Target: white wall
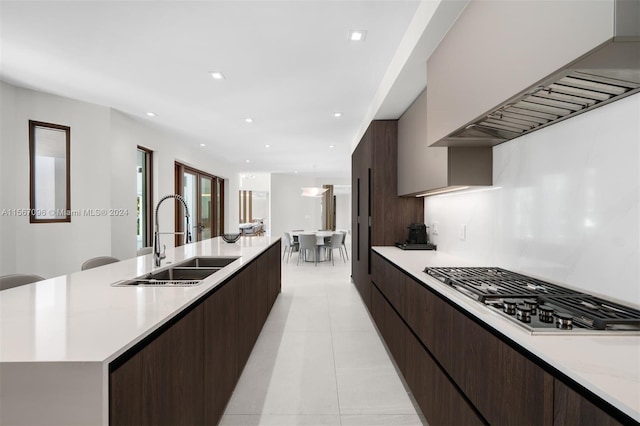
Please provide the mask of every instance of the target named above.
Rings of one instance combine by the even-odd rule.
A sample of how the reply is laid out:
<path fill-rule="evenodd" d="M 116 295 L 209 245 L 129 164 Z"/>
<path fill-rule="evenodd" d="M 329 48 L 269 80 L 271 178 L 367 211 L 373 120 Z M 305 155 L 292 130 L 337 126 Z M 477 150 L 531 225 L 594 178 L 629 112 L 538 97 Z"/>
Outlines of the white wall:
<path fill-rule="evenodd" d="M 109 255 L 124 258 L 135 256 L 136 145 L 146 146 L 154 151 L 154 200 L 165 194 L 174 193 L 174 161 L 178 160 L 197 168 L 230 179 L 226 183 L 227 197 L 238 190 L 238 173 L 200 150 L 198 143 L 108 108 L 62 97 L 17 87 L 0 82 L 0 138 L 0 209 L 29 209 L 29 182 L 28 119 L 71 126 L 71 210 L 96 209 L 128 209 L 128 215 L 118 217 L 74 216 L 71 223 L 45 224 L 30 224 L 28 216 L 20 217 L 8 214 L 0 216 L 0 274 L 21 273 L 32 273 L 50 277 L 78 271 L 82 262 L 92 256 Z M 227 202 L 225 211 L 226 229 L 237 229 L 237 202 Z M 173 209 L 165 206 L 160 215 L 161 227 L 173 228 Z M 171 247 L 172 238 L 162 241 Z"/>
<path fill-rule="evenodd" d="M 351 184 L 349 178 L 319 177 L 313 177 L 294 174 L 272 173 L 271 178 L 271 236 L 282 236 L 283 232 L 295 229 L 317 230 L 322 228 L 321 207 L 322 198 L 306 197 L 301 196 L 301 187 L 320 187 L 324 184 L 345 185 Z M 344 211 L 336 217 L 337 223 L 340 215 L 343 225 L 342 229 L 350 229 L 350 206 L 349 208 L 345 225 Z"/>
<path fill-rule="evenodd" d="M 430 225 L 438 222 L 439 234 L 431 237 L 441 251 L 463 256 L 489 266 L 495 265 L 522 272 L 636 305 L 640 304 L 640 93 L 495 147 L 494 152 L 494 190 L 480 192 L 425 197 L 425 222 Z M 459 239 L 460 227 L 466 224 L 466 240 Z"/>
<path fill-rule="evenodd" d="M 336 229 L 345 230 L 351 230 L 351 209 L 352 197 L 350 193 L 348 194 L 335 194 L 336 204 Z"/>

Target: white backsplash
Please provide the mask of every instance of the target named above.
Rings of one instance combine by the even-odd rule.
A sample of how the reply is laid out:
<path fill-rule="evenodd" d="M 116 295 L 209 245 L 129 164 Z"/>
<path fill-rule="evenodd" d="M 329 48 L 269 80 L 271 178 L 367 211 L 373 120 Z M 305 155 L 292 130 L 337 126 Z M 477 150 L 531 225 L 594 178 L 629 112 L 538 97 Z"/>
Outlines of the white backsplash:
<path fill-rule="evenodd" d="M 425 197 L 425 222 L 430 228 L 431 238 L 438 246 L 438 250 L 467 258 L 487 266 L 499 266 L 635 305 L 640 307 L 640 93 L 511 141 L 494 147 L 493 186 L 490 190 Z M 437 223 L 438 235 L 432 234 L 433 222 Z M 463 241 L 461 229 L 464 225 L 466 233 Z"/>

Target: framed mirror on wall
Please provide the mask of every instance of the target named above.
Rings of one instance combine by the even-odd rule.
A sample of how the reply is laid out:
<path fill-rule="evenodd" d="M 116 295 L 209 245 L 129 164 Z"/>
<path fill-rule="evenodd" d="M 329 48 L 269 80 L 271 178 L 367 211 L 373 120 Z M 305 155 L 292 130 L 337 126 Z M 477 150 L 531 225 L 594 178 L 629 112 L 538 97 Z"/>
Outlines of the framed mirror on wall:
<path fill-rule="evenodd" d="M 61 125 L 29 120 L 30 187 L 30 223 L 46 223 L 71 222 L 70 185 L 70 127 Z"/>

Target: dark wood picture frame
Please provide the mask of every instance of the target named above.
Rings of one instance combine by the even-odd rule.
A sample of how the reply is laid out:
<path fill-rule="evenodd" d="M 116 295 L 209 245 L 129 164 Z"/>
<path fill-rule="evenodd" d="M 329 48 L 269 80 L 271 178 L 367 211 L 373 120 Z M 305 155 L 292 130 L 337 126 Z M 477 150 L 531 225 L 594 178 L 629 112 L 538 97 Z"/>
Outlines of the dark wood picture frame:
<path fill-rule="evenodd" d="M 29 120 L 29 153 L 30 175 L 29 193 L 30 199 L 30 208 L 29 213 L 30 223 L 58 223 L 71 222 L 70 179 L 70 127 L 51 123 Z M 37 147 L 36 132 L 37 128 L 41 128 L 57 130 L 65 132 L 65 179 L 66 181 L 64 185 L 65 197 L 64 207 L 55 205 L 51 206 L 43 206 L 36 199 L 37 193 L 36 186 L 37 182 L 36 167 Z"/>

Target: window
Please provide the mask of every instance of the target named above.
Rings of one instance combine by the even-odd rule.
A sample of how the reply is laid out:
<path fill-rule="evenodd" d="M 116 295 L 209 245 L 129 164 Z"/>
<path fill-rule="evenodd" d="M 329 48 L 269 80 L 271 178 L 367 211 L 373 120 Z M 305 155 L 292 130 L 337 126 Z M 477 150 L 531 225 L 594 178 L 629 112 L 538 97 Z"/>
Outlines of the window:
<path fill-rule="evenodd" d="M 142 147 L 138 146 L 137 153 L 137 203 L 136 207 L 137 219 L 137 249 L 144 247 L 148 247 L 152 245 L 152 237 L 153 233 L 152 229 L 153 223 L 152 218 L 153 212 L 152 189 L 152 151 Z"/>
<path fill-rule="evenodd" d="M 189 209 L 192 242 L 200 241 L 221 235 L 224 231 L 224 179 L 189 167 L 176 162 L 176 193 L 183 196 Z M 181 203 L 176 203 L 176 232 L 185 232 L 186 224 L 184 209 Z M 184 235 L 176 235 L 175 242 L 176 246 L 184 244 Z"/>
<path fill-rule="evenodd" d="M 66 126 L 29 120 L 30 185 L 30 223 L 46 223 L 71 222 L 70 185 L 70 127 Z"/>

